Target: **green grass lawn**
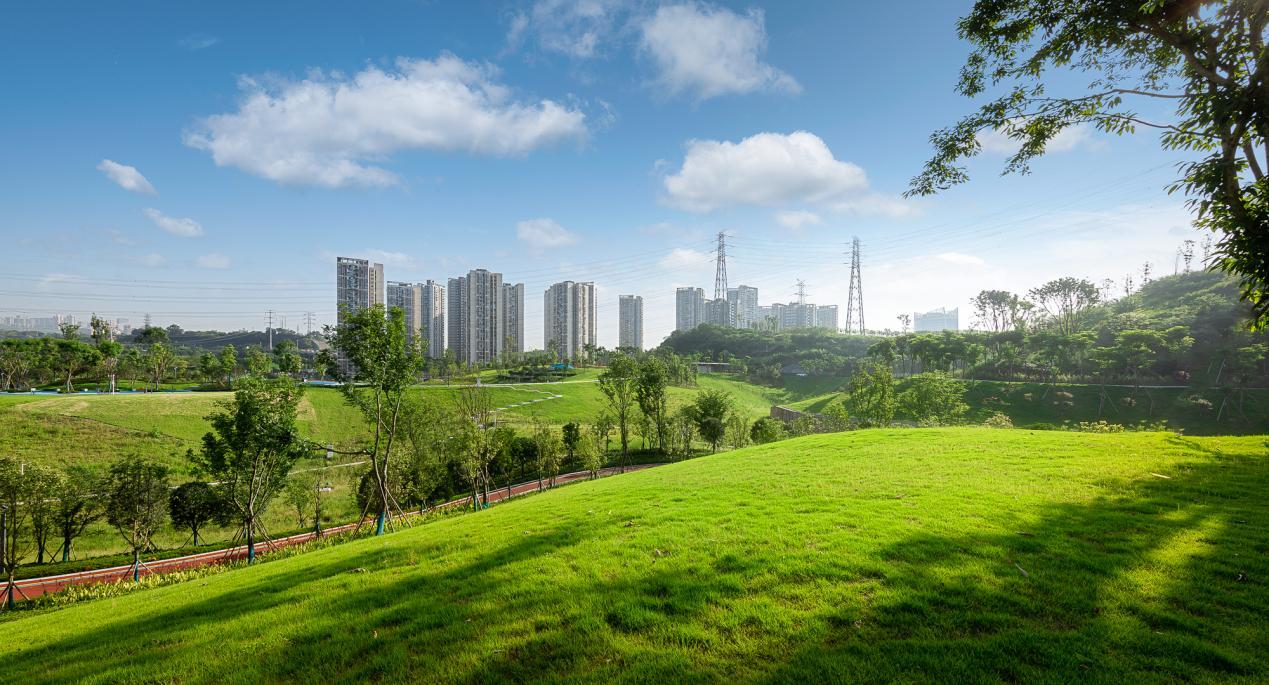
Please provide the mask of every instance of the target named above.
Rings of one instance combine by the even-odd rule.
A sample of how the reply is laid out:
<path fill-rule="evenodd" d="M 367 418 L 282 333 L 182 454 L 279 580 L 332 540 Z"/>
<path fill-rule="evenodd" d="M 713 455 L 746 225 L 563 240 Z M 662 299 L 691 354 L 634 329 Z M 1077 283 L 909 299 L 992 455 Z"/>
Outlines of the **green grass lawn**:
<path fill-rule="evenodd" d="M 1269 678 L 1269 499 L 1269 468 L 1263 438 L 1178 438 L 1166 433 L 1093 434 L 962 428 L 865 431 L 814 436 L 699 459 L 553 491 L 470 515 L 181 584 L 0 622 L 0 682 L 520 681 L 735 682 L 943 681 L 1158 682 L 1182 680 L 1262 682 Z"/>
<path fill-rule="evenodd" d="M 1257 389 L 1227 395 L 1221 390 L 1196 390 L 1181 388 L 1146 388 L 1106 387 L 1105 392 L 1097 385 L 1056 385 L 986 381 L 966 381 L 966 401 L 970 408 L 966 421 L 979 424 L 994 412 L 1005 413 L 1019 426 L 1043 423 L 1059 425 L 1066 421 L 1073 423 L 1101 420 L 1129 425 L 1166 419 L 1170 427 L 1180 428 L 1192 435 L 1240 435 L 1269 433 L 1269 390 Z M 842 401 L 842 393 L 834 391 L 811 396 L 788 404 L 792 408 L 821 414 L 833 403 Z M 1210 408 L 1191 400 L 1196 396 L 1210 401 Z M 1058 398 L 1057 392 L 1071 393 L 1071 399 Z M 1224 412 L 1219 408 L 1228 396 Z M 899 380 L 899 391 L 906 384 Z"/>

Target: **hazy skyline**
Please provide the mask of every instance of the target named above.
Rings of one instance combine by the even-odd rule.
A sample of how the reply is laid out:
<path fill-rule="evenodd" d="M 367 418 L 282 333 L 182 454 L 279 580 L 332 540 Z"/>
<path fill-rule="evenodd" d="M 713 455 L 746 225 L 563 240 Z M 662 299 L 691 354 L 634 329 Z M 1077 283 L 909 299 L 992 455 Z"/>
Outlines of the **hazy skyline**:
<path fill-rule="evenodd" d="M 261 328 L 266 309 L 284 313 L 293 329 L 310 310 L 322 324 L 334 321 L 334 256 L 361 256 L 383 262 L 388 280 L 440 280 L 484 267 L 526 284 L 526 341 L 542 340 L 541 292 L 558 280 L 596 282 L 599 344 L 616 346 L 618 295 L 643 295 L 646 345 L 655 345 L 674 328 L 674 288 L 693 284 L 712 294 L 714 233 L 729 233 L 728 282 L 758 287 L 762 304 L 794 299 L 794 280 L 803 279 L 814 303 L 846 305 L 849 238 L 862 238 L 864 304 L 869 328 L 896 327 L 896 314 L 959 306 L 966 326 L 968 298 L 984 287 L 1024 291 L 1058 275 L 1119 279 L 1151 260 L 1158 275 L 1169 274 L 1178 243 L 1195 235 L 1181 199 L 1163 190 L 1176 173 L 1153 133 L 1117 138 L 1078 128 L 1061 136 L 1028 176 L 998 177 L 1008 141 L 985 135 L 984 154 L 970 165 L 973 182 L 933 198 L 906 201 L 900 195 L 930 153 L 927 136 L 974 106 L 952 90 L 967 48 L 955 38 L 954 22 L 970 2 L 929 2 L 916 6 L 848 6 L 843 3 L 674 3 L 541 0 L 436 6 L 405 2 L 361 6 L 259 5 L 81 7 L 73 24 L 53 5 L 16 6 L 0 43 L 10 103 L 3 113 L 0 226 L 10 256 L 0 289 L 0 314 L 97 313 L 196 329 Z"/>

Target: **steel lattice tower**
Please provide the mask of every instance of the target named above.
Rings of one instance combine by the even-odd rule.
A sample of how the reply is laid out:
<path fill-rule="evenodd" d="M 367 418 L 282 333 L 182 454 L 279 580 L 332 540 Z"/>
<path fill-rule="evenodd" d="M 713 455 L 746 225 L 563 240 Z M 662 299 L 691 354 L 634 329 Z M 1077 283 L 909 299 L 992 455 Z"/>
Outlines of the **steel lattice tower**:
<path fill-rule="evenodd" d="M 714 300 L 727 300 L 728 288 L 726 266 L 726 252 L 725 233 L 720 231 L 717 236 L 716 276 L 714 290 Z"/>
<path fill-rule="evenodd" d="M 845 333 L 857 332 L 862 336 L 865 332 L 862 298 L 861 267 L 861 245 L 858 237 L 853 237 L 851 248 L 851 270 L 846 316 Z"/>

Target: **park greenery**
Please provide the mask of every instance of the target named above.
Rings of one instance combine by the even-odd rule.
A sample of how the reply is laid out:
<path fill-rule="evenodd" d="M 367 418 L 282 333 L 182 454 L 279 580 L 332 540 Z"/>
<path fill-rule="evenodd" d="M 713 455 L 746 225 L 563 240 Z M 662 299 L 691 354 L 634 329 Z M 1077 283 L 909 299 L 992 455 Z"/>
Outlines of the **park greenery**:
<path fill-rule="evenodd" d="M 978 0 L 958 25 L 958 34 L 973 46 L 955 89 L 969 98 L 990 97 L 978 110 L 930 137 L 935 151 L 922 173 L 913 179 L 909 194 L 928 195 L 969 180 L 964 161 L 982 152 L 980 134 L 996 130 L 1014 141 L 1018 148 L 1006 163 L 1005 172 L 1027 173 L 1029 162 L 1045 153 L 1047 144 L 1067 129 L 1087 125 L 1120 136 L 1142 130 L 1159 133 L 1161 148 L 1183 154 L 1178 177 L 1168 190 L 1184 192 L 1197 224 L 1219 237 L 1206 263 L 1238 277 L 1241 293 L 1257 326 L 1269 320 L 1269 177 L 1269 101 L 1265 96 L 1269 54 L 1264 44 L 1269 5 L 1256 0 L 1117 0 L 1091 3 L 1080 0 Z M 1091 79 L 1082 94 L 1070 94 L 1069 75 L 1073 69 Z M 1173 111 L 1156 112 L 1160 104 Z"/>
<path fill-rule="evenodd" d="M 197 580 L 20 614 L 0 623 L 0 680 L 12 682 L 134 681 L 315 681 L 425 679 L 441 681 L 609 681 L 814 682 L 865 673 L 878 680 L 1017 681 L 1263 681 L 1269 675 L 1263 658 L 1266 574 L 1269 515 L 1261 496 L 1269 482 L 1262 437 L 1179 438 L 1167 433 L 1073 433 L 958 427 L 873 430 L 803 437 L 575 485 L 495 507 L 487 514 L 458 516 L 228 572 L 196 575 Z"/>

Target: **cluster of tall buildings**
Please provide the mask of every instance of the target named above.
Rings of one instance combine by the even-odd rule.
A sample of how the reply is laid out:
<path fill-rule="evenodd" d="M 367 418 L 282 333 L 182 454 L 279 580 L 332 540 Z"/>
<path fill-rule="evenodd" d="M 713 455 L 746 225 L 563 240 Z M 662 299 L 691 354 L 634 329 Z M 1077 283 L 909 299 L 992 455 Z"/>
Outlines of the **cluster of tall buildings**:
<path fill-rule="evenodd" d="M 403 309 L 408 336 L 427 341 L 427 355 L 439 359 L 448 349 L 458 363 L 472 366 L 485 365 L 508 354 L 525 352 L 525 285 L 504 282 L 503 274 L 482 269 L 471 270 L 464 276 L 450 278 L 444 286 L 434 281 L 413 283 L 384 280 L 383 265 L 363 259 L 339 257 L 337 261 L 337 305 L 340 321 L 351 312 L 379 304 Z M 594 282 L 565 281 L 551 285 L 544 293 L 544 349 L 563 360 L 585 357 L 598 344 L 596 290 Z M 620 296 L 620 345 L 643 348 L 643 315 L 641 296 Z"/>
<path fill-rule="evenodd" d="M 0 330 L 24 332 L 55 333 L 60 332 L 60 327 L 65 324 L 86 324 L 72 315 L 55 314 L 47 317 L 37 317 L 18 315 L 0 317 Z M 132 331 L 132 326 L 127 318 L 115 319 L 111 327 L 115 334 L 129 335 Z"/>
<path fill-rule="evenodd" d="M 684 331 L 692 329 L 703 323 L 726 327 L 767 330 L 786 330 L 817 327 L 833 330 L 839 330 L 837 305 L 819 305 L 803 302 L 787 303 L 774 303 L 768 306 L 758 305 L 758 288 L 743 285 L 727 289 L 726 298 L 706 299 L 703 288 L 689 287 L 679 287 L 676 293 L 676 330 Z"/>

